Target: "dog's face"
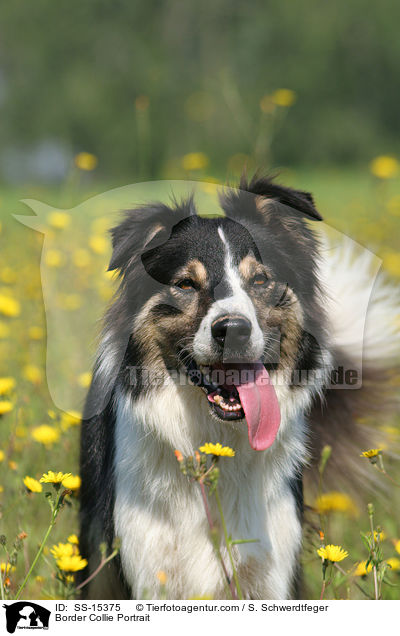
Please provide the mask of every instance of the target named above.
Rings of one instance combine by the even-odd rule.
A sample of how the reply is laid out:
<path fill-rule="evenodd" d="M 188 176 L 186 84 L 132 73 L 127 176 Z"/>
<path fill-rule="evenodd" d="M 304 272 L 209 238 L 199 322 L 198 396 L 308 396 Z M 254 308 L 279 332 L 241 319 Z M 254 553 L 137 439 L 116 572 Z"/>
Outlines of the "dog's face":
<path fill-rule="evenodd" d="M 135 352 L 146 366 L 165 365 L 166 369 L 184 370 L 205 394 L 212 416 L 223 421 L 247 420 L 250 441 L 254 448 L 266 447 L 274 438 L 279 422 L 279 406 L 268 374 L 316 368 L 319 362 L 320 315 L 315 267 L 316 245 L 312 234 L 302 218 L 302 212 L 257 195 L 242 192 L 226 196 L 220 201 L 226 216 L 215 218 L 200 217 L 195 213 L 193 200 L 186 204 L 192 209 L 181 210 L 180 219 L 167 231 L 160 210 L 152 220 L 145 239 L 146 243 L 135 266 L 127 264 L 135 250 L 134 237 L 120 227 L 114 232 L 115 264 L 122 266 L 124 295 L 133 301 L 139 285 L 149 288 L 132 320 L 132 336 Z M 144 269 L 142 279 L 138 280 L 137 271 L 140 266 Z M 301 198 L 298 207 L 305 203 Z"/>

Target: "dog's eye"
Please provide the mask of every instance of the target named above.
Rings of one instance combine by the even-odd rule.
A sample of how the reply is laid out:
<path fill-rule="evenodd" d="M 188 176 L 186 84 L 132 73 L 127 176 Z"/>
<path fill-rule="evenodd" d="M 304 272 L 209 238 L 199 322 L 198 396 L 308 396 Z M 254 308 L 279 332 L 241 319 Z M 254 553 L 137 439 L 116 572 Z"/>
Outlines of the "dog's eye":
<path fill-rule="evenodd" d="M 175 286 L 182 290 L 187 291 L 193 291 L 197 288 L 193 280 L 189 278 L 186 278 L 179 281 L 175 284 Z"/>
<path fill-rule="evenodd" d="M 268 283 L 268 279 L 265 275 L 261 274 L 257 274 L 251 281 L 253 286 L 259 287 L 266 286 Z"/>

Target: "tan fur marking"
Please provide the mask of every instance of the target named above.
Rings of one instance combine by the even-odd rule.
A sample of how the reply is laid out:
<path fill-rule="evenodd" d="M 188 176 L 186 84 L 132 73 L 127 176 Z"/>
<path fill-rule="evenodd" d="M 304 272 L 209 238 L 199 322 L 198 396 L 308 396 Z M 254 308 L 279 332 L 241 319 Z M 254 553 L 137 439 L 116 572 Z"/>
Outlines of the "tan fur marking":
<path fill-rule="evenodd" d="M 268 219 L 271 212 L 269 204 L 275 201 L 274 199 L 264 197 L 264 196 L 257 195 L 256 197 L 255 195 L 255 205 L 258 211 L 261 213 L 265 220 L 267 220 Z"/>
<path fill-rule="evenodd" d="M 244 281 L 247 281 L 257 274 L 265 274 L 271 277 L 272 274 L 270 270 L 262 264 L 252 255 L 248 253 L 241 261 L 239 265 L 239 272 Z"/>
<path fill-rule="evenodd" d="M 191 278 L 201 286 L 203 287 L 206 286 L 208 278 L 206 269 L 202 263 L 197 259 L 193 259 L 185 264 L 177 273 L 177 278 L 182 278 L 186 277 Z"/>

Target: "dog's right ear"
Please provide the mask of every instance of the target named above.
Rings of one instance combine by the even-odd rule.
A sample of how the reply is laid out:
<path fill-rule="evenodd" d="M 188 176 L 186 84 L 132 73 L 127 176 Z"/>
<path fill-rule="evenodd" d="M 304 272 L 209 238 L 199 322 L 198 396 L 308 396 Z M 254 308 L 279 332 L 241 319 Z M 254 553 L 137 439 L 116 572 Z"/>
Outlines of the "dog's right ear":
<path fill-rule="evenodd" d="M 137 261 L 144 249 L 149 249 L 163 243 L 166 239 L 167 231 L 165 222 L 172 210 L 166 206 L 162 205 L 156 207 L 148 205 L 134 210 L 126 211 L 124 220 L 118 225 L 110 230 L 112 238 L 112 246 L 113 250 L 112 255 L 108 269 L 110 271 L 119 269 L 123 272 Z"/>

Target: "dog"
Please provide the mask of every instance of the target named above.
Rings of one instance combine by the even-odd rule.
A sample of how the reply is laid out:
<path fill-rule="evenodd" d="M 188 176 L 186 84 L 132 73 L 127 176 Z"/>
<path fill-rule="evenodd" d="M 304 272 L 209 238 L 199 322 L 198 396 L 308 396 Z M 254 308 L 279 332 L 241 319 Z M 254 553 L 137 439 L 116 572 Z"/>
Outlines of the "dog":
<path fill-rule="evenodd" d="M 389 404 L 390 374 L 395 365 L 397 305 L 394 291 L 381 276 L 377 279 L 365 326 L 362 305 L 372 277 L 370 258 L 347 249 L 334 253 L 316 237 L 314 227 L 322 219 L 310 194 L 279 185 L 273 179 L 256 175 L 250 180 L 243 178 L 237 188 L 224 188 L 220 194 L 221 216 L 202 215 L 197 209 L 194 195 L 170 205 L 155 202 L 127 212 L 121 222 L 111 231 L 113 251 L 109 269 L 118 271 L 119 289 L 107 312 L 82 424 L 81 457 L 81 553 L 88 559 L 90 575 L 100 563 L 99 544 L 120 539 L 120 553 L 82 590 L 86 597 L 96 599 L 156 597 L 160 594 L 159 571 L 165 572 L 167 596 L 178 600 L 197 597 L 226 598 L 226 581 L 210 537 L 199 488 L 181 474 L 174 449 L 189 457 L 205 442 L 218 442 L 235 450 L 235 458 L 220 457 L 219 493 L 229 534 L 235 539 L 254 540 L 234 547 L 234 560 L 245 599 L 284 599 L 300 597 L 303 503 L 303 474 L 328 442 L 333 450 L 329 465 L 336 475 L 350 474 L 352 482 L 360 471 L 359 451 L 370 446 L 369 430 L 360 421 L 366 413 L 380 412 Z M 361 384 L 355 355 L 356 343 L 365 339 Z M 350 386 L 336 387 L 343 368 Z M 210 497 L 211 514 L 218 517 Z"/>

